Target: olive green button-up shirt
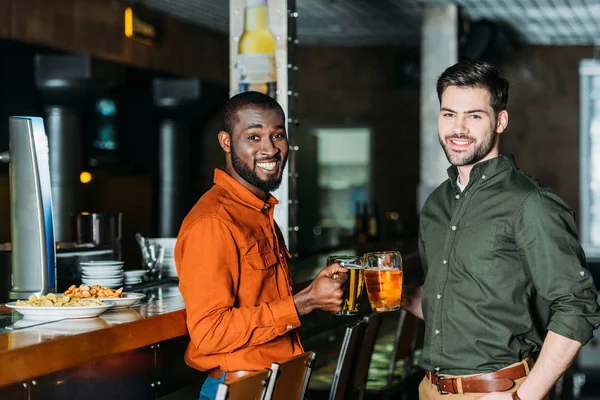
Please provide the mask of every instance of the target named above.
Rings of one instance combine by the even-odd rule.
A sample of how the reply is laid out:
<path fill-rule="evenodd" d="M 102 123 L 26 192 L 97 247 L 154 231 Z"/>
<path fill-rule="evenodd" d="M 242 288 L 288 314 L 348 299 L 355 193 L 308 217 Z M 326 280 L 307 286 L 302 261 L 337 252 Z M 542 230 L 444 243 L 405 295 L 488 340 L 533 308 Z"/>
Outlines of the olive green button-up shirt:
<path fill-rule="evenodd" d="M 419 246 L 426 277 L 422 294 L 422 304 L 426 328 L 422 364 L 428 370 L 455 375 L 490 372 L 507 366 L 539 351 L 547 329 L 584 344 L 592 338 L 593 332 L 600 324 L 600 314 L 596 290 L 578 239 L 574 213 L 553 191 L 519 169 L 511 156 L 501 156 L 475 165 L 471 171 L 469 183 L 462 193 L 456 184 L 458 172 L 455 166 L 448 169 L 449 178 L 432 193 L 422 210 L 420 222 Z"/>

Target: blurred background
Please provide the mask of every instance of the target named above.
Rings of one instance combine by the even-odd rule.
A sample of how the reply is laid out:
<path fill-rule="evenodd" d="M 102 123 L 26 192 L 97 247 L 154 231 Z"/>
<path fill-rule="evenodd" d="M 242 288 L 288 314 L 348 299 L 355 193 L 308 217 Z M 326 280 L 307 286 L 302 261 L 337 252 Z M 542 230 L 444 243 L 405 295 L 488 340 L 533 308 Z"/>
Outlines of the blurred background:
<path fill-rule="evenodd" d="M 501 153 L 515 155 L 518 166 L 555 190 L 576 211 L 592 274 L 600 274 L 600 0 L 287 0 L 288 10 L 270 7 L 272 15 L 285 15 L 284 31 L 274 26 L 278 63 L 278 99 L 284 98 L 293 155 L 281 194 L 283 217 L 278 221 L 289 238 L 295 281 L 310 279 L 331 253 L 360 253 L 370 249 L 391 249 L 415 256 L 419 210 L 427 194 L 445 178 L 447 163 L 437 141 L 435 80 L 444 68 L 459 60 L 484 60 L 493 63 L 510 82 L 509 127 L 502 135 Z M 224 167 L 224 157 L 216 138 L 220 129 L 219 108 L 236 91 L 231 78 L 239 37 L 233 33 L 232 20 L 241 23 L 243 0 L 0 0 L 0 152 L 9 148 L 8 116 L 22 115 L 44 117 L 50 144 L 56 241 L 86 243 L 79 230 L 91 214 L 107 220 L 105 228 L 118 233 L 118 245 L 107 243 L 130 270 L 142 267 L 136 232 L 151 238 L 174 238 L 186 213 L 212 184 L 214 168 Z M 582 351 L 571 384 L 580 388 L 588 370 L 588 394 L 594 389 L 590 377 L 600 376 L 598 338 Z M 11 242 L 9 168 L 0 163 L 0 243 Z M 10 281 L 9 262 L 2 261 L 4 284 Z M 279 58 L 280 46 L 288 59 Z"/>

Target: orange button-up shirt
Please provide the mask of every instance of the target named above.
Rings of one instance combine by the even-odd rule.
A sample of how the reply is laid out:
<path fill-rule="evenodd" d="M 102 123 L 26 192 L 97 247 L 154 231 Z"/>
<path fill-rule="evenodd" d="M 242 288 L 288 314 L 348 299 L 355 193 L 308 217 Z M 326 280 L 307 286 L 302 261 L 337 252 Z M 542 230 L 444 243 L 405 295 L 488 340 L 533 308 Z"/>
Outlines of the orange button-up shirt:
<path fill-rule="evenodd" d="M 300 324 L 292 295 L 287 251 L 280 232 L 274 220 L 274 206 L 279 202 L 272 196 L 264 202 L 222 170 L 215 170 L 213 187 L 201 197 L 184 220 L 178 236 L 175 252 L 175 258 L 179 281 L 179 288 L 185 303 L 187 315 L 187 325 L 191 339 L 185 357 L 187 364 L 202 371 L 218 367 L 226 371 L 263 369 L 275 361 L 280 361 L 303 352 L 296 329 Z"/>

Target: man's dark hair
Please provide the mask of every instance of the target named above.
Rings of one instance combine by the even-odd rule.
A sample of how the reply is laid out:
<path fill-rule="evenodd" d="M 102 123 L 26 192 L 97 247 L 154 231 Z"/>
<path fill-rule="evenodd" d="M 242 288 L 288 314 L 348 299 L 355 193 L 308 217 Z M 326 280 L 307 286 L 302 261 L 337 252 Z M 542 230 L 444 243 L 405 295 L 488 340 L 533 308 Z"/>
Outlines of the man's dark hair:
<path fill-rule="evenodd" d="M 269 96 L 259 92 L 251 91 L 240 93 L 230 98 L 223 106 L 221 112 L 221 120 L 222 130 L 230 134 L 232 133 L 234 127 L 237 122 L 237 112 L 242 109 L 248 106 L 257 106 L 266 109 L 277 109 L 284 115 L 283 109 L 276 100 Z"/>
<path fill-rule="evenodd" d="M 437 91 L 439 100 L 441 105 L 442 93 L 450 86 L 454 86 L 466 88 L 483 88 L 488 90 L 491 96 L 491 105 L 497 117 L 499 112 L 506 109 L 508 100 L 508 96 L 509 84 L 492 65 L 482 61 L 464 61 L 453 65 L 445 70 L 438 79 L 437 84 Z"/>

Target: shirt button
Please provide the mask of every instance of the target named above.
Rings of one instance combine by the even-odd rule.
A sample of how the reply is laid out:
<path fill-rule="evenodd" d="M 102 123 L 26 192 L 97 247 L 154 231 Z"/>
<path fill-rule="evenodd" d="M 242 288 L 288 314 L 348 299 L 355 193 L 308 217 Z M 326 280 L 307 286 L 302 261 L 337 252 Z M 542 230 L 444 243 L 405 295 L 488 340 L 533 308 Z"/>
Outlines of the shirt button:
<path fill-rule="evenodd" d="M 448 261 L 447 260 L 443 260 L 443 263 L 444 265 L 448 263 Z"/>
<path fill-rule="evenodd" d="M 442 295 L 441 297 L 441 294 L 437 294 L 437 299 L 441 299 Z"/>
<path fill-rule="evenodd" d="M 582 270 L 580 273 L 581 276 L 584 276 L 585 274 L 584 270 L 583 272 Z"/>
<path fill-rule="evenodd" d="M 288 324 L 287 326 L 286 324 L 286 329 L 289 330 L 290 330 L 294 327 L 290 324 Z"/>
<path fill-rule="evenodd" d="M 454 197 L 457 199 L 461 198 L 460 197 L 460 195 L 458 194 Z"/>
<path fill-rule="evenodd" d="M 452 226 L 451 228 L 454 232 L 455 230 L 456 232 L 457 228 L 456 226 Z"/>
<path fill-rule="evenodd" d="M 484 175 L 482 175 L 481 179 L 484 180 L 486 179 L 486 176 Z"/>
<path fill-rule="evenodd" d="M 440 334 L 440 331 L 439 330 L 435 330 L 435 334 L 438 335 Z"/>
<path fill-rule="evenodd" d="M 281 253 L 279 253 L 279 255 L 282 259 L 283 258 L 283 254 Z"/>

